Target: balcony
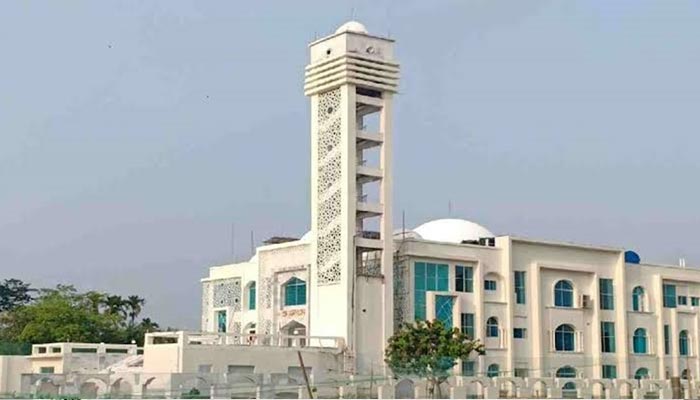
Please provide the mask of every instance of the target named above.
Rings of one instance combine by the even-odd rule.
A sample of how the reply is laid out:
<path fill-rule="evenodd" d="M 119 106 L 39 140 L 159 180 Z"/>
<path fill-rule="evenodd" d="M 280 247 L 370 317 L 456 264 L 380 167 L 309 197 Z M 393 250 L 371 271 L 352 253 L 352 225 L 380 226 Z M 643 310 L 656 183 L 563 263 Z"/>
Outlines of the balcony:
<path fill-rule="evenodd" d="M 358 248 L 373 249 L 383 249 L 383 244 L 381 240 L 381 236 L 379 232 L 375 231 L 359 231 L 356 235 L 355 239 L 355 243 Z"/>
<path fill-rule="evenodd" d="M 361 164 L 357 166 L 356 173 L 356 180 L 358 184 L 363 184 L 380 180 L 383 178 L 383 172 L 381 169 L 374 167 L 369 167 Z"/>
<path fill-rule="evenodd" d="M 370 132 L 363 130 L 359 130 L 356 135 L 356 150 L 363 150 L 379 146 L 383 143 L 383 139 L 381 134 L 374 132 Z"/>
<path fill-rule="evenodd" d="M 378 203 L 371 202 L 367 202 L 367 195 L 358 196 L 356 207 L 357 214 L 358 218 L 369 218 L 379 216 L 383 214 L 383 205 Z"/>

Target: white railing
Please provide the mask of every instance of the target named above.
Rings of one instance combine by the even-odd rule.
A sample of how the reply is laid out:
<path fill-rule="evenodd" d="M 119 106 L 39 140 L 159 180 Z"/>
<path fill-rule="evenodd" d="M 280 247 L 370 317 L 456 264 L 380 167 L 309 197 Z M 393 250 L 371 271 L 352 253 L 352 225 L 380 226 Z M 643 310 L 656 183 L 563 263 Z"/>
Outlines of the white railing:
<path fill-rule="evenodd" d="M 256 334 L 241 334 L 205 332 L 165 332 L 161 333 L 152 333 L 147 335 L 146 345 L 174 344 L 191 346 L 204 345 L 227 346 L 257 346 L 280 347 L 307 348 L 319 348 L 340 349 L 344 348 L 344 341 L 341 337 L 321 336 L 285 335 L 281 334 L 274 335 Z"/>

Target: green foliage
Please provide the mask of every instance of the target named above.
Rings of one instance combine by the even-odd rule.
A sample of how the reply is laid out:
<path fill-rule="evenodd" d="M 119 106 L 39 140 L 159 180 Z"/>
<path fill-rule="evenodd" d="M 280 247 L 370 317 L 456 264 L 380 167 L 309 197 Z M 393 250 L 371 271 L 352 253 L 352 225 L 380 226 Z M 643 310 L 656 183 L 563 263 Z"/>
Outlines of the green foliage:
<path fill-rule="evenodd" d="M 6 342 L 2 341 L 4 342 L 0 342 L 0 356 L 5 355 L 31 355 L 31 343 L 13 342 Z"/>
<path fill-rule="evenodd" d="M 82 342 L 129 343 L 133 340 L 142 346 L 145 333 L 159 330 L 159 325 L 147 317 L 137 323 L 137 319 L 141 312 L 145 300 L 137 296 L 130 296 L 125 300 L 120 296 L 91 291 L 86 293 L 80 293 L 72 285 L 58 285 L 54 288 L 39 290 L 37 298 L 32 301 L 16 305 L 10 310 L 0 314 L 0 340 L 12 342 L 42 343 L 67 341 L 72 342 Z M 29 286 L 20 282 L 13 287 L 24 287 L 29 290 Z"/>
<path fill-rule="evenodd" d="M 0 285 L 0 312 L 5 312 L 13 310 L 32 301 L 32 297 L 31 295 L 34 290 L 30 288 L 29 284 L 27 284 L 17 279 L 5 279 Z"/>
<path fill-rule="evenodd" d="M 484 354 L 484 346 L 477 340 L 472 340 L 457 328 L 449 329 L 439 320 L 433 321 L 418 321 L 414 324 L 406 324 L 390 338 L 385 354 L 387 364 L 397 376 L 419 376 L 427 379 L 436 387 L 447 379 L 451 370 L 456 364 L 458 359 L 465 359 L 473 352 Z"/>

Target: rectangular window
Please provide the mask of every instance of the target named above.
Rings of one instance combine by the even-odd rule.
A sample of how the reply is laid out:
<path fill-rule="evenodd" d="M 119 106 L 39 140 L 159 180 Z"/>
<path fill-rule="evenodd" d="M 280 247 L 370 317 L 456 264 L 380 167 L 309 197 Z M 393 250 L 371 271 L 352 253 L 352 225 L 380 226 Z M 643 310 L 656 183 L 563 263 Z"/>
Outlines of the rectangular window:
<path fill-rule="evenodd" d="M 603 310 L 613 310 L 614 308 L 613 280 L 611 279 L 602 278 L 599 280 L 600 292 L 600 308 Z"/>
<path fill-rule="evenodd" d="M 671 341 L 670 334 L 670 325 L 664 325 L 663 334 L 664 332 L 664 354 L 669 356 L 670 352 L 670 344 L 671 346 L 670 339 Z"/>
<path fill-rule="evenodd" d="M 613 365 L 605 364 L 603 365 L 602 366 L 602 378 L 605 379 L 616 379 L 617 377 L 616 369 L 616 365 Z"/>
<path fill-rule="evenodd" d="M 525 276 L 526 272 L 524 271 L 514 271 L 514 285 L 516 300 L 516 304 L 525 304 L 526 302 Z"/>
<path fill-rule="evenodd" d="M 676 308 L 676 286 L 671 284 L 663 284 L 663 306 L 667 308 Z"/>
<path fill-rule="evenodd" d="M 253 283 L 251 285 L 250 284 L 248 300 L 249 310 L 255 310 L 256 308 L 256 285 L 257 284 Z"/>
<path fill-rule="evenodd" d="M 216 314 L 217 332 L 224 333 L 227 331 L 227 314 L 226 310 L 221 310 L 216 312 Z"/>
<path fill-rule="evenodd" d="M 468 336 L 469 338 L 473 339 L 475 338 L 474 313 L 461 313 L 461 329 L 462 333 Z"/>
<path fill-rule="evenodd" d="M 516 339 L 524 339 L 528 336 L 526 336 L 527 332 L 526 328 L 514 328 L 513 331 L 513 337 Z"/>
<path fill-rule="evenodd" d="M 614 322 L 602 321 L 601 324 L 601 346 L 602 352 L 607 353 L 615 353 L 615 333 Z"/>
<path fill-rule="evenodd" d="M 677 305 L 687 305 L 687 296 L 681 295 L 680 294 L 677 298 Z"/>
<path fill-rule="evenodd" d="M 43 374 L 53 374 L 54 372 L 54 367 L 40 367 L 40 373 Z"/>
<path fill-rule="evenodd" d="M 198 365 L 198 373 L 205 374 L 211 373 L 212 371 L 212 365 L 210 364 L 200 364 L 202 365 Z"/>
<path fill-rule="evenodd" d="M 515 373 L 515 377 L 523 378 L 527 378 L 529 375 L 529 370 L 526 368 L 515 368 L 514 373 Z"/>
<path fill-rule="evenodd" d="M 439 264 L 420 262 L 416 262 L 414 266 L 414 318 L 417 320 L 426 320 L 426 291 L 449 291 L 449 266 L 446 264 Z"/>
<path fill-rule="evenodd" d="M 473 268 L 468 266 L 463 266 L 457 265 L 455 268 L 455 291 L 460 292 L 473 292 Z"/>
<path fill-rule="evenodd" d="M 495 291 L 497 290 L 497 286 L 496 281 L 492 280 L 484 280 L 484 289 L 488 291 Z"/>
<path fill-rule="evenodd" d="M 698 297 L 691 297 L 691 305 L 694 306 L 700 306 L 700 298 Z"/>
<path fill-rule="evenodd" d="M 73 353 L 97 353 L 97 348 L 74 348 L 70 351 Z"/>
<path fill-rule="evenodd" d="M 435 296 L 435 315 L 436 319 L 441 321 L 447 329 L 452 329 L 453 325 L 453 298 L 450 296 Z"/>
<path fill-rule="evenodd" d="M 462 376 L 466 376 L 470 377 L 476 375 L 475 365 L 475 361 L 466 360 L 462 360 Z"/>

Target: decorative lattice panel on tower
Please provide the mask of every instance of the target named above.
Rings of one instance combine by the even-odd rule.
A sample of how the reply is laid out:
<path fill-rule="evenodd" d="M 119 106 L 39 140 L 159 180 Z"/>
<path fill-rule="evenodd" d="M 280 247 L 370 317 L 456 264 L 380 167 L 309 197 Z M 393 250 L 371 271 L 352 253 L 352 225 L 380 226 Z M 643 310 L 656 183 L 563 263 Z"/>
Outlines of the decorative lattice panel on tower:
<path fill-rule="evenodd" d="M 410 315 L 409 306 L 409 278 L 407 263 L 398 260 L 394 260 L 393 272 L 394 282 L 393 286 L 394 294 L 394 310 L 393 314 L 394 318 L 394 330 L 398 331 L 402 323 L 407 322 L 408 317 L 406 316 Z"/>
<path fill-rule="evenodd" d="M 342 155 L 340 147 L 341 141 L 341 115 L 340 111 L 341 99 L 340 89 L 335 89 L 319 95 L 317 118 L 318 133 L 317 138 L 318 157 L 317 161 L 318 169 L 317 194 L 318 198 L 317 213 L 317 248 L 316 261 L 318 270 L 317 277 L 319 284 L 332 284 L 340 282 L 340 273 L 341 229 L 340 225 L 341 207 L 342 200 L 341 195 Z"/>
<path fill-rule="evenodd" d="M 217 281 L 212 283 L 213 287 L 213 307 L 233 307 L 234 311 L 241 311 L 241 282 L 240 278 L 234 278 L 232 279 L 228 279 Z"/>
<path fill-rule="evenodd" d="M 273 290 L 273 277 L 265 277 L 263 281 L 262 294 L 263 304 L 264 308 L 268 309 L 272 308 Z"/>
<path fill-rule="evenodd" d="M 209 331 L 209 321 L 212 305 L 211 303 L 212 299 L 212 285 L 208 282 L 204 282 L 202 285 L 202 311 L 201 318 L 202 316 L 201 325 L 201 331 Z"/>

